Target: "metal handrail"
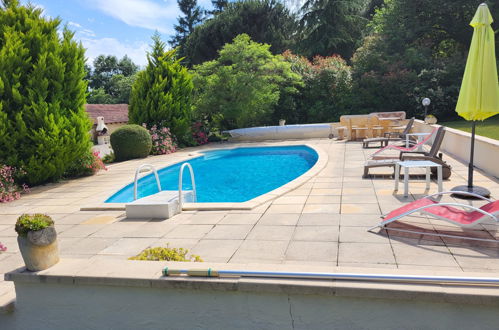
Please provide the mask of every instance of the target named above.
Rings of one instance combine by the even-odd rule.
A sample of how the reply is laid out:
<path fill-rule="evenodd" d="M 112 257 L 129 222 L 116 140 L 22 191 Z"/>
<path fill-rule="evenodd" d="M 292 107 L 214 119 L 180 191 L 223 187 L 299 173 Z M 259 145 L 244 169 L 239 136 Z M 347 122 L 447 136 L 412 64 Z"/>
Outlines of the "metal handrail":
<path fill-rule="evenodd" d="M 155 176 L 158 189 L 158 192 L 161 192 L 162 190 L 158 174 L 154 166 L 150 164 L 141 164 L 137 169 L 135 173 L 134 186 L 134 200 L 137 200 L 138 177 L 138 176 L 142 168 L 147 168 L 154 173 Z"/>
<path fill-rule="evenodd" d="M 182 206 L 183 202 L 182 197 L 182 191 L 183 175 L 183 171 L 185 167 L 188 167 L 190 173 L 192 186 L 194 202 L 198 201 L 197 200 L 196 186 L 195 181 L 194 172 L 192 166 L 187 162 L 183 164 L 182 165 L 179 172 L 179 190 L 178 188 L 179 194 L 179 203 L 178 201 L 179 208 L 179 212 L 182 212 Z"/>

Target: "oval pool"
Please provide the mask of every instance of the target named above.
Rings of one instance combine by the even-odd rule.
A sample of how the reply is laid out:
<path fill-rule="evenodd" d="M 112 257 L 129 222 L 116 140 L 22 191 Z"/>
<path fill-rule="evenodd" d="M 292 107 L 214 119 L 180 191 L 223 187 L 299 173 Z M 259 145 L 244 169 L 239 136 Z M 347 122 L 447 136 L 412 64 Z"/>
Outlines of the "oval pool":
<path fill-rule="evenodd" d="M 190 163 L 194 170 L 197 192 L 197 202 L 203 203 L 210 202 L 245 202 L 275 189 L 295 179 L 310 169 L 317 162 L 318 156 L 317 152 L 311 148 L 303 145 L 297 146 L 258 147 L 215 150 L 203 152 L 202 156 L 186 161 Z M 178 190 L 178 178 L 180 166 L 186 162 L 181 162 L 164 168 L 158 171 L 163 190 Z M 158 192 L 154 176 L 150 174 L 140 179 L 138 185 L 138 199 Z M 105 203 L 124 203 L 133 201 L 133 181 L 107 199 Z M 192 189 L 189 172 L 186 168 L 183 177 L 183 189 L 187 190 Z"/>

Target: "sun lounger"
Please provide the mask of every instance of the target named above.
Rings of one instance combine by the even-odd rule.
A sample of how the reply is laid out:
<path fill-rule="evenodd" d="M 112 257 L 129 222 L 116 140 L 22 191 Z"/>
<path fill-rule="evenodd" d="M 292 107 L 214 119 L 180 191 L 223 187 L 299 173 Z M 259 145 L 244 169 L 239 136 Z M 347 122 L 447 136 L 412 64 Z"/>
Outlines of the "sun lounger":
<path fill-rule="evenodd" d="M 466 192 L 463 194 L 486 200 L 488 203 L 478 208 L 467 204 L 440 202 L 432 198 L 440 195 L 456 193 L 452 191 L 433 194 L 407 204 L 394 210 L 382 217 L 383 221 L 379 224 L 367 230 L 372 231 L 377 228 L 383 228 L 386 230 L 391 230 L 419 234 L 428 236 L 451 237 L 462 239 L 499 242 L 499 241 L 492 239 L 474 238 L 470 237 L 418 231 L 387 227 L 388 224 L 415 213 L 427 215 L 433 218 L 442 220 L 463 228 L 470 228 L 475 227 L 479 224 L 488 221 L 499 222 L 499 201 L 493 201 L 476 194 Z"/>
<path fill-rule="evenodd" d="M 369 144 L 374 143 L 380 143 L 380 147 L 387 146 L 389 142 L 396 141 L 401 141 L 405 139 L 406 138 L 406 134 L 409 133 L 412 128 L 414 121 L 414 117 L 409 120 L 409 121 L 403 131 L 404 132 L 386 132 L 384 137 L 382 137 L 368 138 L 363 140 L 363 148 L 369 148 Z"/>
<path fill-rule="evenodd" d="M 445 130 L 442 125 L 437 131 L 431 148 L 428 152 L 422 151 L 401 151 L 398 158 L 394 157 L 382 159 L 375 159 L 366 161 L 364 168 L 364 177 L 368 177 L 370 168 L 383 167 L 393 167 L 394 169 L 396 161 L 417 160 L 428 160 L 442 165 L 443 179 L 446 180 L 451 176 L 451 166 L 442 160 L 442 153 L 438 154 L 445 135 Z M 432 168 L 433 175 L 436 175 L 436 170 Z"/>

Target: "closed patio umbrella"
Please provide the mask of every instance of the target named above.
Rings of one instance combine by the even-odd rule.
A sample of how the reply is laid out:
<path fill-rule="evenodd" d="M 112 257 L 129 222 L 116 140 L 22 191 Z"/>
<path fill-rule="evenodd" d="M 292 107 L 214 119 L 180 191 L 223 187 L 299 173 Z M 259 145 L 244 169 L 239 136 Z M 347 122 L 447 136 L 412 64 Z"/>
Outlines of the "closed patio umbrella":
<path fill-rule="evenodd" d="M 499 86 L 496 62 L 494 38 L 494 32 L 491 27 L 493 19 L 487 6 L 484 2 L 478 8 L 470 24 L 474 29 L 472 40 L 468 56 L 462 83 L 456 108 L 456 112 L 462 117 L 469 121 L 472 121 L 472 127 L 471 146 L 468 175 L 468 184 L 451 189 L 457 192 L 455 195 L 459 196 L 458 192 L 463 191 L 475 193 L 484 196 L 489 196 L 490 192 L 486 189 L 481 187 L 473 186 L 473 166 L 475 135 L 475 125 L 477 120 L 482 120 L 499 113 Z"/>

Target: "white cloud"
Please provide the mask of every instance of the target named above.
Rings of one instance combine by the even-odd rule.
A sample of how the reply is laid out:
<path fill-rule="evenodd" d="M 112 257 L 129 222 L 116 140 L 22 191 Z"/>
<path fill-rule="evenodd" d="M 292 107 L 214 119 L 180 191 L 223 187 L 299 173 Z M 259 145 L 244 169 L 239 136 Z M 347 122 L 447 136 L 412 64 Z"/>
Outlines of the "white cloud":
<path fill-rule="evenodd" d="M 146 53 L 149 49 L 149 45 L 147 43 L 143 42 L 132 44 L 124 44 L 113 38 L 103 38 L 99 39 L 81 38 L 81 42 L 86 49 L 87 64 L 92 64 L 94 59 L 101 54 L 114 55 L 119 58 L 121 58 L 126 55 L 131 58 L 133 62 L 141 66 L 145 66 L 147 64 Z"/>
<path fill-rule="evenodd" d="M 81 28 L 83 27 L 79 24 L 75 22 L 70 21 L 69 20 L 68 25 L 76 28 Z"/>
<path fill-rule="evenodd" d="M 165 33 L 172 34 L 173 32 L 173 24 L 180 12 L 175 0 L 171 0 L 165 1 L 165 4 L 160 4 L 150 0 L 92 0 L 92 3 L 100 10 L 108 15 L 120 20 L 129 25 L 155 30 Z"/>

